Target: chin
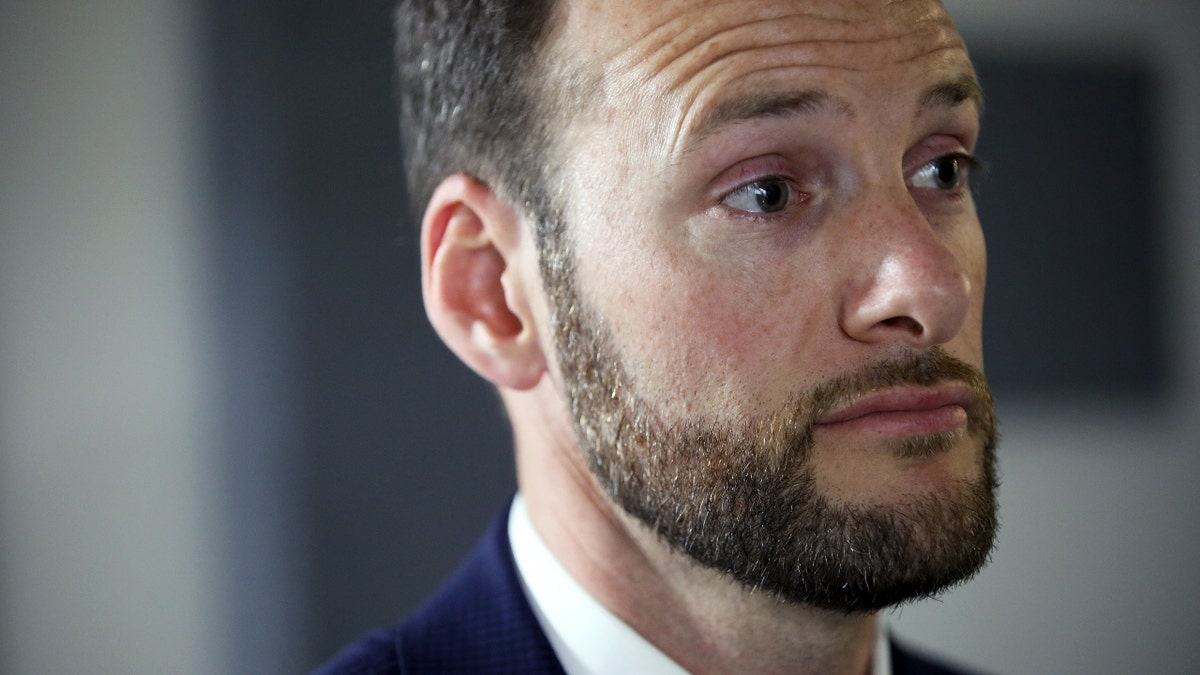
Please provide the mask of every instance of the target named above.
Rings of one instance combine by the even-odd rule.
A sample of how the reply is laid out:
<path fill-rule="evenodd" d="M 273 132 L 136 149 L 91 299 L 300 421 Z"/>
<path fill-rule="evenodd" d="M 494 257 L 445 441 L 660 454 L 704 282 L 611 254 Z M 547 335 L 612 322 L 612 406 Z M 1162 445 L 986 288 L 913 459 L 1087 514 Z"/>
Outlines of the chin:
<path fill-rule="evenodd" d="M 970 436 L 965 431 L 891 439 L 871 443 L 815 442 L 810 461 L 817 485 L 832 502 L 849 504 L 893 504 L 953 490 L 963 483 L 975 483 L 985 480 L 984 444 Z"/>

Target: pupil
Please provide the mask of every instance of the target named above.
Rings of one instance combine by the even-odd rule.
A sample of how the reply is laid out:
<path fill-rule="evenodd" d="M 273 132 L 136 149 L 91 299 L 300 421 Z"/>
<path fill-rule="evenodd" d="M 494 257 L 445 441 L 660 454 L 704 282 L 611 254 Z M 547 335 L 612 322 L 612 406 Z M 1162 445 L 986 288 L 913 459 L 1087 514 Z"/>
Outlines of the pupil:
<path fill-rule="evenodd" d="M 754 192 L 757 204 L 765 212 L 775 212 L 785 208 L 787 201 L 787 191 L 785 186 L 779 182 L 767 182 L 756 185 Z"/>
<path fill-rule="evenodd" d="M 937 171 L 937 178 L 940 184 L 944 187 L 951 187 L 956 183 L 959 170 L 959 161 L 955 158 L 948 158 L 939 163 Z"/>

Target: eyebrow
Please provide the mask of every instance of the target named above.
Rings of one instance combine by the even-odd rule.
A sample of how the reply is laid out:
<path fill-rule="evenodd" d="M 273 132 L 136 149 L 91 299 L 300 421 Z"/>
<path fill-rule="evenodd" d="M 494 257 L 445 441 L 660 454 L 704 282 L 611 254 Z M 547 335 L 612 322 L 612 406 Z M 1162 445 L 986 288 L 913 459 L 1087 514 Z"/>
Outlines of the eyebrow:
<path fill-rule="evenodd" d="M 810 89 L 793 92 L 760 93 L 728 100 L 718 104 L 702 115 L 694 127 L 687 145 L 691 147 L 728 126 L 757 119 L 823 114 L 831 112 L 839 117 L 852 118 L 855 112 L 849 103 L 824 90 Z M 984 100 L 982 88 L 974 74 L 964 73 L 958 77 L 937 83 L 925 90 L 918 98 L 918 114 L 934 108 L 954 108 L 968 102 L 974 103 L 982 114 Z"/>
<path fill-rule="evenodd" d="M 812 89 L 795 92 L 782 92 L 754 94 L 729 100 L 718 104 L 705 113 L 694 126 L 689 144 L 694 144 L 730 125 L 757 119 L 801 115 L 814 115 L 832 111 L 843 117 L 850 117 L 854 114 L 848 103 L 823 90 Z"/>
<path fill-rule="evenodd" d="M 922 112 L 932 108 L 953 108 L 968 102 L 973 103 L 981 115 L 984 108 L 984 97 L 982 88 L 976 77 L 969 73 L 965 73 L 951 80 L 940 82 L 932 86 L 923 93 L 918 101 L 919 108 Z"/>

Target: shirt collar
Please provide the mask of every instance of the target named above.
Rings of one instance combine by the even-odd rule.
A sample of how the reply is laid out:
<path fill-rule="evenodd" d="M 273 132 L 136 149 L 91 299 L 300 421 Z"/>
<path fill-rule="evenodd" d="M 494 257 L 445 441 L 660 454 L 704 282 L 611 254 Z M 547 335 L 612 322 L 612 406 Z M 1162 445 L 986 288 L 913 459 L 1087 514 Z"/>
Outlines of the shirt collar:
<path fill-rule="evenodd" d="M 601 604 L 574 579 L 554 556 L 533 527 L 523 498 L 519 493 L 512 502 L 508 522 L 509 539 L 524 593 L 567 675 L 601 675 L 636 672 L 648 675 L 685 675 L 686 671 Z M 872 675 L 891 675 L 890 651 L 885 623 L 881 617 L 873 656 Z"/>

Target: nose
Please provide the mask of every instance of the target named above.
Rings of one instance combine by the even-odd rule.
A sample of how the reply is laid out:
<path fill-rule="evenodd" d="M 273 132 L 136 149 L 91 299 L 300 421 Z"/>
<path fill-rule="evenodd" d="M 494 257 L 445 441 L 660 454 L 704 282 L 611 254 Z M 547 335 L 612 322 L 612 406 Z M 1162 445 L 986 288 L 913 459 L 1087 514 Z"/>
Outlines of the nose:
<path fill-rule="evenodd" d="M 850 245 L 849 269 L 851 276 L 841 311 L 842 330 L 857 341 L 874 343 L 895 342 L 922 349 L 947 342 L 961 332 L 970 307 L 971 279 L 963 263 L 938 235 L 906 192 L 902 203 L 904 208 L 875 209 L 875 221 L 861 231 L 863 241 Z"/>

